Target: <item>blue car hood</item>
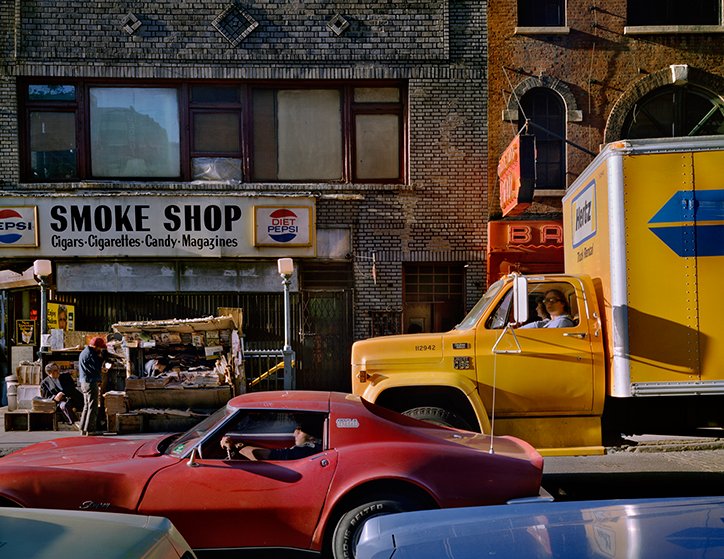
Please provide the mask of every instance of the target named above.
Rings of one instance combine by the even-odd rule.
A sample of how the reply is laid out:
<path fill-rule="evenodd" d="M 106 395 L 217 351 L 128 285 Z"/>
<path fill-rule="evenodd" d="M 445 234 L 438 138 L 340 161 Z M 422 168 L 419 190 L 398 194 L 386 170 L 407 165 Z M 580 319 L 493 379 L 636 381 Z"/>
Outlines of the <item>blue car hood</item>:
<path fill-rule="evenodd" d="M 697 497 L 691 498 L 639 499 L 501 505 L 405 513 L 372 518 L 365 525 L 357 549 L 357 559 L 404 559 L 477 559 L 483 557 L 519 559 L 536 558 L 574 559 L 605 558 L 668 559 L 724 557 L 724 497 Z"/>

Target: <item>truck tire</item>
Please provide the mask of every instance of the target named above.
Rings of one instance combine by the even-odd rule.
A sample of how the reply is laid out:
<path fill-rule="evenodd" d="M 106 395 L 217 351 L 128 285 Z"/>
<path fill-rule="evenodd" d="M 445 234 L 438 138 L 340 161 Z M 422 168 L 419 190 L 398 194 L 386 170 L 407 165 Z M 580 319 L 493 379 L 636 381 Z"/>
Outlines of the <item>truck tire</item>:
<path fill-rule="evenodd" d="M 332 559 L 353 559 L 355 555 L 355 549 L 360 537 L 365 521 L 376 516 L 415 510 L 419 508 L 410 498 L 392 496 L 387 498 L 372 499 L 351 509 L 340 518 L 335 528 L 332 539 Z"/>
<path fill-rule="evenodd" d="M 467 430 L 472 430 L 471 425 L 464 419 L 454 412 L 439 407 L 431 406 L 427 406 L 409 409 L 403 412 L 403 414 L 417 419 L 440 425 Z"/>

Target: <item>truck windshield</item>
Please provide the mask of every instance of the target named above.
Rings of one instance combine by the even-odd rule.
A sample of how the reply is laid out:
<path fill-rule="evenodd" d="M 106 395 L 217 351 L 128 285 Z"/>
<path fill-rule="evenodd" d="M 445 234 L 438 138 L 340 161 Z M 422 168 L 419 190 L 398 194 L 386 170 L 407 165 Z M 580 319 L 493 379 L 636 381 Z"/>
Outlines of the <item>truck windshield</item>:
<path fill-rule="evenodd" d="M 481 298 L 465 317 L 455 328 L 459 330 L 467 330 L 472 328 L 476 325 L 486 309 L 501 290 L 504 284 L 504 279 L 500 279 L 491 285 L 489 288 Z"/>

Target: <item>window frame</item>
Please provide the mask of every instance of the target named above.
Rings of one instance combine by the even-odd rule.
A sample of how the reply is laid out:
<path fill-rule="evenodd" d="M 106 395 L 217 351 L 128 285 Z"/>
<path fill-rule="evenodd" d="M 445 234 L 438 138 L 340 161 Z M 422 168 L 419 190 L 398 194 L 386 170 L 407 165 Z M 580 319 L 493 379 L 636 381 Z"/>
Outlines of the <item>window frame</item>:
<path fill-rule="evenodd" d="M 548 23 L 545 19 L 541 20 L 535 19 L 535 14 L 528 11 L 534 6 L 540 7 L 542 0 L 517 0 L 516 6 L 517 10 L 516 25 L 516 33 L 530 32 L 534 30 L 559 30 L 559 32 L 567 31 L 567 0 L 543 0 L 549 4 L 559 4 L 557 7 L 561 9 L 560 18 L 553 23 Z"/>
<path fill-rule="evenodd" d="M 718 9 L 718 21 L 705 24 L 680 24 L 675 22 L 661 23 L 646 23 L 642 21 L 631 24 L 633 10 L 631 1 L 627 2 L 626 23 L 624 27 L 624 35 L 633 35 L 680 34 L 719 34 L 724 33 L 724 0 L 712 0 Z M 666 0 L 673 2 L 677 0 Z M 667 5 L 662 6 L 666 9 Z M 689 5 L 688 10 L 692 9 Z"/>
<path fill-rule="evenodd" d="M 306 183 L 339 184 L 366 184 L 370 183 L 405 184 L 408 179 L 407 165 L 408 123 L 408 89 L 405 80 L 362 80 L 358 81 L 318 80 L 272 81 L 268 80 L 108 80 L 73 78 L 69 79 L 38 77 L 22 77 L 17 81 L 20 168 L 21 180 L 27 183 L 54 183 L 88 181 L 193 182 L 193 159 L 200 157 L 241 158 L 242 183 L 251 184 L 268 183 L 283 184 Z M 340 91 L 341 100 L 342 176 L 341 180 L 254 180 L 252 92 L 258 88 L 278 90 L 305 89 L 335 89 Z M 90 136 L 91 130 L 89 99 L 91 88 L 175 88 L 177 92 L 179 116 L 180 176 L 174 177 L 93 177 L 91 170 Z M 52 179 L 39 179 L 32 176 L 30 144 L 30 113 L 38 111 L 75 112 L 76 156 L 76 176 L 72 178 Z M 357 179 L 356 159 L 355 118 L 361 114 L 395 114 L 398 118 L 398 176 L 394 178 L 372 179 Z M 194 151 L 194 115 L 202 113 L 223 113 L 239 111 L 240 148 L 237 155 L 226 152 L 208 152 Z M 240 88 L 239 103 L 192 101 L 192 90 L 194 86 L 220 87 L 231 86 Z M 73 85 L 76 90 L 76 101 L 29 100 L 28 88 L 32 85 Z M 398 88 L 400 101 L 394 103 L 362 103 L 354 101 L 354 89 L 365 88 Z"/>
<path fill-rule="evenodd" d="M 663 137 L 692 137 L 702 135 L 695 133 L 698 129 L 704 127 L 704 120 L 700 119 L 695 128 L 691 130 L 687 129 L 687 118 L 689 114 L 690 99 L 698 98 L 707 100 L 711 105 L 710 111 L 704 117 L 712 116 L 716 112 L 724 115 L 724 102 L 716 95 L 694 84 L 678 85 L 670 84 L 655 89 L 638 99 L 625 117 L 621 132 L 623 136 L 630 137 L 631 130 L 636 128 L 633 119 L 637 111 L 644 112 L 652 126 L 659 129 L 660 133 L 654 136 L 646 135 L 637 135 L 632 138 Z M 670 94 L 672 101 L 669 105 L 671 106 L 671 123 L 658 121 L 648 110 L 652 103 Z M 671 129 L 665 134 L 660 124 L 670 125 Z"/>
<path fill-rule="evenodd" d="M 523 94 L 520 99 L 519 128 L 524 126 L 526 117 L 530 118 L 533 123 L 538 124 L 532 114 L 524 114 L 523 103 L 534 95 L 543 95 L 548 99 L 554 99 L 560 109 L 561 138 L 557 138 L 553 135 L 531 126 L 527 133 L 536 136 L 536 159 L 535 164 L 536 178 L 534 192 L 534 196 L 543 192 L 560 192 L 565 190 L 568 166 L 566 145 L 567 127 L 567 117 L 565 101 L 558 92 L 551 88 L 539 86 L 530 89 Z M 548 136 L 549 141 L 559 143 L 560 166 L 559 173 L 560 185 L 543 185 L 539 182 L 540 168 L 544 165 L 551 166 L 552 164 L 545 160 L 539 163 L 538 155 L 539 151 L 538 143 L 543 135 Z M 553 117 L 547 112 L 546 123 Z M 556 130 L 550 130 L 556 135 Z"/>
<path fill-rule="evenodd" d="M 32 124 L 31 113 L 42 112 L 73 113 L 75 117 L 76 163 L 76 172 L 74 178 L 62 179 L 63 182 L 78 180 L 82 174 L 83 165 L 82 154 L 86 153 L 85 146 L 81 147 L 81 143 L 85 141 L 85 136 L 82 132 L 78 115 L 83 109 L 83 103 L 75 80 L 49 80 L 41 79 L 37 80 L 18 81 L 18 94 L 19 106 L 18 119 L 20 166 L 20 175 L 28 182 L 57 182 L 44 179 L 32 180 L 32 169 L 31 128 Z M 29 101 L 29 87 L 34 84 L 63 85 L 73 85 L 75 89 L 75 99 L 57 101 L 41 100 Z"/>

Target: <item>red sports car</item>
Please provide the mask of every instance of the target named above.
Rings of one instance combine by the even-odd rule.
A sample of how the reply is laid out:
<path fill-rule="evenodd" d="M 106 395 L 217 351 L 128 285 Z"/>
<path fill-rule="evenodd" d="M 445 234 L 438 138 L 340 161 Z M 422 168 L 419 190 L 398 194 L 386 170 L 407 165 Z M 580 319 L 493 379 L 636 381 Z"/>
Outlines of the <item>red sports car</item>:
<path fill-rule="evenodd" d="M 442 508 L 505 503 L 508 499 L 537 496 L 540 488 L 543 459 L 529 444 L 511 437 L 496 437 L 491 451 L 489 436 L 432 425 L 380 408 L 355 396 L 338 393 L 293 391 L 252 393 L 233 398 L 227 405 L 184 434 L 165 435 L 146 441 L 105 437 L 76 437 L 36 444 L 0 459 L 0 505 L 125 512 L 168 517 L 202 558 L 245 548 L 272 548 L 329 553 L 335 557 L 351 557 L 364 519 L 381 514 L 418 509 Z M 294 446 L 294 433 L 302 423 L 307 431 L 317 431 L 321 444 L 311 455 L 294 459 L 249 460 L 227 454 L 220 444 L 225 435 L 239 444 L 281 449 Z"/>

